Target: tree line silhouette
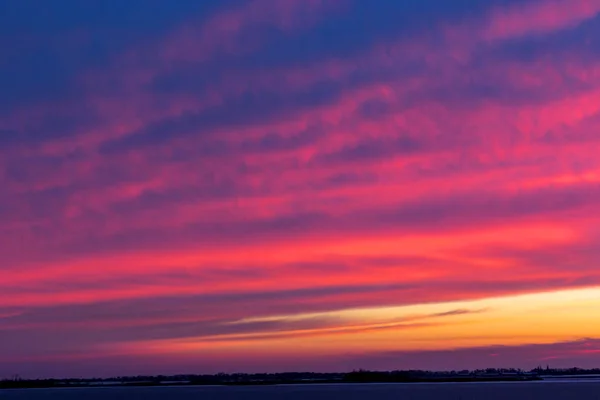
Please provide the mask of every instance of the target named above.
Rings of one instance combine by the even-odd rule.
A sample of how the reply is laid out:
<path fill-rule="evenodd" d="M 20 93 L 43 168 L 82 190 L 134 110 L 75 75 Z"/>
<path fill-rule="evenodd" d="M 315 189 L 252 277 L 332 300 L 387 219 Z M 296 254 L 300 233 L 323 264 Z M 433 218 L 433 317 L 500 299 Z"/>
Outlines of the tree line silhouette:
<path fill-rule="evenodd" d="M 420 382 L 459 382 L 482 381 L 526 381 L 543 379 L 544 376 L 558 377 L 562 376 L 595 375 L 600 379 L 600 368 L 590 369 L 575 368 L 559 369 L 541 366 L 529 371 L 518 369 L 499 369 L 493 368 L 474 370 L 450 371 L 405 370 L 385 371 L 356 370 L 348 373 L 327 373 L 305 372 L 271 373 L 258 373 L 250 374 L 242 373 L 228 374 L 222 373 L 211 375 L 206 374 L 139 376 L 120 376 L 109 378 L 71 379 L 23 379 L 16 375 L 6 379 L 0 380 L 0 389 L 21 388 L 81 387 L 92 386 L 156 386 L 179 385 L 267 385 L 271 384 L 360 383 L 395 382 L 401 383 Z"/>

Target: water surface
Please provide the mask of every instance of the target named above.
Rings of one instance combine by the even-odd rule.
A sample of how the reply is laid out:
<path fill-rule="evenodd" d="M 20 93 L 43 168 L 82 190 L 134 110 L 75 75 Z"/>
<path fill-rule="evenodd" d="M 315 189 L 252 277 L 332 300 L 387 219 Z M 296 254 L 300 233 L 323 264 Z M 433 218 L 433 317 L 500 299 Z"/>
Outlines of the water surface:
<path fill-rule="evenodd" d="M 119 400 L 144 399 L 149 400 L 168 399 L 181 400 L 196 399 L 243 400 L 247 399 L 264 400 L 276 399 L 297 400 L 330 400 L 334 399 L 361 400 L 384 400 L 388 399 L 427 400 L 531 400 L 539 399 L 550 400 L 600 400 L 600 381 L 580 381 L 572 382 L 482 383 L 368 384 L 287 385 L 277 386 L 255 386 L 233 387 L 214 386 L 160 387 L 115 387 L 93 388 L 7 390 L 0 391 L 0 400 L 35 400 L 76 399 L 99 400 L 109 399 Z"/>

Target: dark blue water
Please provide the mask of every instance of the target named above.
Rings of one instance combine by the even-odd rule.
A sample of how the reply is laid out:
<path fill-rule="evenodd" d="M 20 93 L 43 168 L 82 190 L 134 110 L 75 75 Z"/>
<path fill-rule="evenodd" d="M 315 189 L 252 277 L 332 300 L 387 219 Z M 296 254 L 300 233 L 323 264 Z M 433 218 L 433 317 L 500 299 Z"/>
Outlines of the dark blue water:
<path fill-rule="evenodd" d="M 245 399 L 262 400 L 278 399 L 295 400 L 326 400 L 339 399 L 356 400 L 360 399 L 375 400 L 397 399 L 408 400 L 533 400 L 537 399 L 552 400 L 600 400 L 600 381 L 586 382 L 587 381 L 574 382 L 478 383 L 404 384 L 369 384 L 305 385 L 232 387 L 148 387 L 126 388 L 118 387 L 100 388 L 50 389 L 11 390 L 0 391 L 0 400 L 29 399 L 33 400 L 80 399 L 96 400 L 113 399 L 143 399 L 147 400 L 168 399 L 180 400 L 197 399 L 241 400 Z"/>

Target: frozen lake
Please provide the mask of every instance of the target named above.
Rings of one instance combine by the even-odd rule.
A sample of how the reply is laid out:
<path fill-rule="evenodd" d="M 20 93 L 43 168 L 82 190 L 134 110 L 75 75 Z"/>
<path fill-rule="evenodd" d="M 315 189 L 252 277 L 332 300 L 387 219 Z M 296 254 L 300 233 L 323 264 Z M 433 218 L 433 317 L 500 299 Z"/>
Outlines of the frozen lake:
<path fill-rule="evenodd" d="M 101 388 L 0 390 L 0 400 L 26 400 L 83 399 L 95 400 L 105 399 L 118 400 L 145 399 L 149 400 L 158 399 L 204 399 L 240 400 L 247 399 L 265 400 L 276 399 L 303 400 L 361 399 L 378 400 L 392 399 L 427 400 L 533 400 L 537 399 L 552 400 L 600 400 L 600 381 L 590 381 L 566 382 L 490 383 L 390 384 L 347 384 L 224 387 L 150 387 L 124 388 L 115 387 Z"/>

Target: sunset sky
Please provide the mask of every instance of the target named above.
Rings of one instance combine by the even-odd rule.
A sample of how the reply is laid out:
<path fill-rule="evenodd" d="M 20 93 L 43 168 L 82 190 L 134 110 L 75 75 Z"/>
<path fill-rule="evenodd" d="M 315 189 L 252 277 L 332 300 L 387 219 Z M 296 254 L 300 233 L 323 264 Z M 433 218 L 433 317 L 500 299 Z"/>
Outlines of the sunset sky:
<path fill-rule="evenodd" d="M 0 9 L 0 378 L 18 374 L 26 377 L 281 371 L 346 371 L 354 369 L 454 369 L 487 367 L 600 366 L 600 0 L 27 0 L 3 0 Z"/>

